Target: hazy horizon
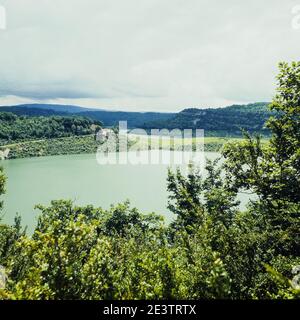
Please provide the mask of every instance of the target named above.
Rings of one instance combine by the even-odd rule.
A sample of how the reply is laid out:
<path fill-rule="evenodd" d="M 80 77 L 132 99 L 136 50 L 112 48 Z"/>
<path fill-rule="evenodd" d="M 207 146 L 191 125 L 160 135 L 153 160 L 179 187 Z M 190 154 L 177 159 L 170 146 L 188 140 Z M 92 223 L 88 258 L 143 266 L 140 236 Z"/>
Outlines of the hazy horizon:
<path fill-rule="evenodd" d="M 140 109 L 134 110 L 135 109 L 128 107 L 130 108 L 108 108 L 96 106 L 91 107 L 85 106 L 68 104 L 50 103 L 27 103 L 29 104 L 24 103 L 26 104 L 6 105 L 0 105 L 0 109 L 1 111 L 1 107 L 14 107 L 32 105 L 45 105 L 43 106 L 49 105 L 51 108 L 51 105 L 57 106 L 61 106 L 65 107 L 68 106 L 73 107 L 77 107 L 93 111 L 97 111 L 97 110 L 101 111 L 122 112 L 137 112 L 146 113 L 150 112 L 167 113 L 176 113 L 184 110 L 185 109 L 191 108 L 204 109 L 209 109 L 209 108 L 213 109 L 230 107 L 236 104 L 222 106 L 214 107 L 214 106 L 202 108 L 200 107 L 202 106 L 184 107 L 176 111 L 169 111 L 171 110 L 164 111 L 147 109 L 145 110 Z M 256 102 L 252 102 L 244 104 L 239 104 L 245 106 L 249 104 L 259 103 L 263 103 L 267 104 L 270 102 L 257 101 Z"/>

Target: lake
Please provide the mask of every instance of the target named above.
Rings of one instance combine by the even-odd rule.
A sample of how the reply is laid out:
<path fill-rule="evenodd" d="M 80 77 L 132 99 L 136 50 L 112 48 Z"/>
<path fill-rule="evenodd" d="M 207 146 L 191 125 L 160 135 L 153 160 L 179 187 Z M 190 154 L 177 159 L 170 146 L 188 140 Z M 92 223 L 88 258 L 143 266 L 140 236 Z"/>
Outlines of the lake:
<path fill-rule="evenodd" d="M 28 225 L 28 231 L 32 232 L 37 221 L 38 210 L 33 210 L 36 204 L 49 205 L 51 200 L 70 199 L 74 201 L 76 205 L 91 205 L 109 208 L 111 204 L 116 204 L 129 199 L 132 206 L 136 207 L 145 213 L 155 212 L 164 216 L 167 222 L 172 221 L 173 215 L 167 210 L 167 202 L 168 194 L 166 188 L 167 169 L 168 165 L 161 164 L 133 165 L 129 164 L 101 165 L 97 163 L 95 154 L 84 154 L 82 155 L 73 155 L 7 160 L 0 163 L 3 167 L 7 177 L 6 194 L 2 197 L 4 201 L 4 214 L 2 222 L 11 224 L 17 212 L 21 215 L 23 225 Z M 205 156 L 210 159 L 218 158 L 219 153 L 206 153 Z M 244 204 L 248 198 L 244 195 L 240 195 L 241 200 Z"/>

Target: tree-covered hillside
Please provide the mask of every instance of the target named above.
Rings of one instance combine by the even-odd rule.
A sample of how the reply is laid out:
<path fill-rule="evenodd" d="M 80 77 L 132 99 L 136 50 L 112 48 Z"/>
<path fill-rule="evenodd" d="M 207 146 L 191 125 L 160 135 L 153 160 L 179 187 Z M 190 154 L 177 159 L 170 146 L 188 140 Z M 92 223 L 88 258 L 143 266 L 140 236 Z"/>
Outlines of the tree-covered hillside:
<path fill-rule="evenodd" d="M 204 129 L 206 135 L 217 136 L 241 136 L 241 128 L 252 133 L 257 132 L 264 134 L 268 134 L 268 130 L 264 127 L 265 121 L 274 113 L 267 108 L 268 104 L 266 103 L 254 103 L 256 104 L 240 105 L 233 105 L 225 108 L 209 109 L 202 109 L 192 108 L 186 109 L 177 114 L 171 119 L 167 121 L 160 121 L 145 123 L 144 128 L 148 129 L 155 128 L 160 129 L 164 128 L 169 129 L 187 129 L 195 128 Z"/>
<path fill-rule="evenodd" d="M 158 121 L 167 121 L 176 115 L 174 113 L 169 113 L 147 112 L 134 112 L 112 111 L 88 111 L 84 112 L 80 112 L 79 115 L 83 116 L 88 117 L 95 120 L 100 120 L 106 126 L 117 126 L 120 121 L 127 121 L 128 128 L 142 128 L 146 123 Z"/>
<path fill-rule="evenodd" d="M 94 120 L 100 121 L 106 126 L 112 127 L 118 125 L 119 121 L 127 121 L 128 128 L 161 129 L 173 129 L 177 128 L 182 129 L 192 129 L 197 128 L 206 130 L 206 136 L 240 136 L 242 128 L 252 133 L 257 132 L 264 134 L 268 134 L 268 130 L 264 128 L 264 123 L 272 113 L 267 107 L 268 103 L 255 103 L 246 105 L 234 105 L 222 108 L 211 108 L 207 109 L 189 108 L 177 113 L 140 112 L 113 111 L 97 109 L 89 109 L 76 106 L 56 105 L 44 104 L 46 105 L 34 104 L 5 107 L 0 107 L 0 111 L 4 111 L 11 112 L 18 115 L 24 115 L 32 117 L 39 116 L 52 116 L 56 115 L 63 116 L 87 117 Z"/>
<path fill-rule="evenodd" d="M 28 117 L 37 116 L 51 116 L 55 115 L 64 116 L 68 116 L 87 117 L 94 120 L 101 121 L 103 125 L 112 127 L 118 125 L 119 121 L 127 121 L 128 127 L 133 128 L 142 127 L 146 123 L 156 121 L 165 121 L 175 116 L 175 113 L 146 112 L 111 111 L 107 110 L 85 108 L 76 106 L 66 105 L 44 104 L 25 104 L 27 105 L 5 106 L 0 107 L 0 111 L 10 112 L 19 115 L 30 116 Z"/>
<path fill-rule="evenodd" d="M 97 128 L 101 126 L 101 122 L 82 117 L 70 117 L 72 116 L 64 117 L 60 116 L 40 117 L 36 117 L 18 116 L 12 113 L 0 112 L 0 145 L 7 144 L 13 142 L 29 140 L 45 139 L 65 137 L 86 135 L 94 133 Z"/>

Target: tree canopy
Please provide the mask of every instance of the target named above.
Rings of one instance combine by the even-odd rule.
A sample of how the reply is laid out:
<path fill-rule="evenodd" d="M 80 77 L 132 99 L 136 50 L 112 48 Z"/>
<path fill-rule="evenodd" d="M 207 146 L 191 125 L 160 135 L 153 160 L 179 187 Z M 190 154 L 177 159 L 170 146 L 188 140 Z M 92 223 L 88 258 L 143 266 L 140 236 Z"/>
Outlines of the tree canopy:
<path fill-rule="evenodd" d="M 92 120 L 88 118 L 81 117 L 59 116 L 42 117 L 44 116 L 36 117 L 20 116 L 7 112 L 0 112 L 0 144 L 6 144 L 19 141 L 56 138 L 74 136 L 79 136 L 93 134 L 97 128 L 103 124 L 100 121 Z"/>

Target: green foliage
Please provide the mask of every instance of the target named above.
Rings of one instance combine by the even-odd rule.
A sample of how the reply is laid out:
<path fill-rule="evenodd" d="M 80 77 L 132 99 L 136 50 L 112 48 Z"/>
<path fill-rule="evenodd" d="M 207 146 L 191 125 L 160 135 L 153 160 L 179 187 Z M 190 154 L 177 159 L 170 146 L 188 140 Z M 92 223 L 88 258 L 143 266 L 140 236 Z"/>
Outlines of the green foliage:
<path fill-rule="evenodd" d="M 265 122 L 274 112 L 268 109 L 268 103 L 261 102 L 244 105 L 236 105 L 220 108 L 207 108 L 205 109 L 189 108 L 177 113 L 140 112 L 111 111 L 107 110 L 87 109 L 74 106 L 52 105 L 42 104 L 1 107 L 1 110 L 13 113 L 20 116 L 36 117 L 41 116 L 47 117 L 58 116 L 86 117 L 91 119 L 100 121 L 106 126 L 113 127 L 118 125 L 119 121 L 127 121 L 128 128 L 161 129 L 165 128 L 170 129 L 177 129 L 196 128 L 205 129 L 207 136 L 218 136 L 222 137 L 231 136 L 241 136 L 240 128 L 253 132 L 259 132 L 268 136 L 268 131 L 264 126 Z"/>
<path fill-rule="evenodd" d="M 276 117 L 271 117 L 267 123 L 267 127 L 271 130 L 272 134 L 269 144 L 262 145 L 259 136 L 254 139 L 248 135 L 246 141 L 242 144 L 229 144 L 223 154 L 227 160 L 227 171 L 231 172 L 237 186 L 240 187 L 250 188 L 254 191 L 264 200 L 270 202 L 276 202 L 276 205 L 281 206 L 282 202 L 299 203 L 300 197 L 300 178 L 299 174 L 300 168 L 300 107 L 299 103 L 300 99 L 300 63 L 294 63 L 290 66 L 284 63 L 280 65 L 280 68 L 278 93 L 270 107 L 278 112 Z"/>
<path fill-rule="evenodd" d="M 233 188 L 238 190 L 245 189 L 251 191 L 257 195 L 259 199 L 248 208 L 255 221 L 255 228 L 261 234 L 258 245 L 263 254 L 261 260 L 265 263 L 272 266 L 276 264 L 279 256 L 292 261 L 290 258 L 298 256 L 300 249 L 300 239 L 299 235 L 300 221 L 300 129 L 300 63 L 293 63 L 289 65 L 281 62 L 278 78 L 278 93 L 269 108 L 277 112 L 276 116 L 270 117 L 266 124 L 272 133 L 269 143 L 263 145 L 259 137 L 252 137 L 246 133 L 246 140 L 242 143 L 230 143 L 224 149 L 223 154 L 225 158 L 225 170 Z M 275 295 L 276 288 L 264 287 L 269 278 L 264 274 L 259 276 L 252 294 L 260 296 Z M 290 273 L 293 265 L 291 261 L 282 272 Z"/>
<path fill-rule="evenodd" d="M 95 135 L 86 135 L 84 136 L 74 136 L 62 138 L 40 140 L 36 141 L 29 141 L 17 143 L 0 147 L 0 152 L 9 149 L 9 152 L 6 159 L 14 159 L 21 158 L 36 157 L 58 155 L 83 154 L 96 154 L 98 147 L 103 143 L 95 139 Z M 128 142 L 128 148 L 134 143 L 130 139 Z M 118 151 L 118 142 L 116 147 Z"/>
<path fill-rule="evenodd" d="M 7 144 L 18 141 L 45 139 L 84 135 L 93 134 L 101 125 L 100 121 L 95 121 L 82 117 L 53 116 L 49 117 L 36 117 L 18 116 L 12 113 L 2 112 L 0 114 L 0 144 Z"/>
<path fill-rule="evenodd" d="M 5 193 L 5 183 L 6 179 L 4 173 L 3 174 L 3 169 L 4 168 L 0 167 L 0 196 Z M 0 212 L 1 214 L 2 205 L 3 207 L 3 203 L 1 200 L 0 203 Z"/>
<path fill-rule="evenodd" d="M 0 148 L 0 152 L 2 150 L 10 149 L 7 158 L 8 159 L 12 159 L 32 157 L 48 156 L 57 155 L 77 154 L 90 153 L 88 154 L 96 153 L 97 149 L 101 143 L 95 139 L 94 135 L 87 135 L 85 136 L 76 136 L 61 138 L 40 140 L 36 141 L 29 141 L 17 143 Z"/>
<path fill-rule="evenodd" d="M 228 280 L 221 260 L 210 250 L 204 248 L 202 243 L 191 242 L 188 251 L 182 247 L 182 238 L 179 234 L 173 245 L 168 244 L 167 230 L 163 225 L 160 217 L 152 215 L 142 215 L 135 209 L 130 209 L 128 202 L 117 206 L 106 211 L 89 206 L 83 208 L 73 207 L 71 202 L 65 201 L 54 201 L 51 207 L 39 207 L 42 211 L 36 230 L 31 238 L 24 236 L 20 238 L 16 244 L 14 255 L 6 259 L 6 265 L 9 275 L 9 282 L 5 292 L 8 298 L 21 299 L 149 299 L 201 297 L 206 298 L 221 297 L 225 294 L 222 289 L 227 286 Z"/>
<path fill-rule="evenodd" d="M 264 135 L 269 135 L 269 130 L 264 127 L 265 121 L 272 115 L 277 113 L 268 109 L 268 103 L 253 103 L 255 104 L 243 105 L 235 105 L 223 108 L 215 108 L 203 109 L 191 108 L 181 111 L 170 119 L 148 122 L 143 127 L 147 129 L 155 128 L 160 129 L 166 128 L 171 130 L 176 128 L 181 129 L 191 128 L 195 129 L 197 128 L 205 130 L 205 136 L 212 136 L 222 137 L 231 136 L 241 136 L 241 128 L 252 133 L 254 132 L 258 132 Z"/>
<path fill-rule="evenodd" d="M 206 170 L 208 176 L 203 180 L 201 173 L 192 165 L 189 166 L 189 172 L 186 178 L 178 168 L 175 174 L 169 170 L 168 177 L 168 190 L 171 194 L 168 209 L 178 216 L 173 226 L 189 228 L 199 224 L 203 221 L 204 213 L 207 212 L 211 217 L 227 226 L 229 225 L 239 203 L 236 199 L 236 192 L 229 187 L 226 180 L 221 176 L 222 166 L 218 166 L 219 159 L 213 161 L 207 160 Z"/>
<path fill-rule="evenodd" d="M 19 216 L 15 216 L 15 221 L 13 226 L 9 226 L 0 224 L 0 265 L 6 265 L 6 263 L 9 258 L 9 257 L 14 256 L 15 252 L 15 246 L 17 242 L 21 237 L 25 235 L 26 231 L 26 229 L 22 230 L 21 222 L 21 218 Z"/>
<path fill-rule="evenodd" d="M 207 167 L 208 175 L 207 179 L 202 179 L 196 171 L 185 178 L 179 172 L 169 174 L 169 189 L 172 193 L 170 208 L 178 217 L 174 224 L 177 228 L 184 228 L 189 234 L 196 231 L 203 233 L 209 240 L 208 244 L 214 251 L 218 253 L 231 279 L 231 297 L 242 298 L 259 298 L 290 297 L 283 292 L 289 292 L 289 286 L 278 287 L 270 275 L 263 266 L 270 265 L 285 276 L 290 278 L 293 267 L 299 265 L 300 239 L 299 235 L 300 223 L 300 171 L 299 162 L 300 148 L 299 121 L 300 111 L 299 107 L 300 95 L 300 63 L 293 63 L 289 65 L 284 63 L 280 65 L 278 94 L 269 108 L 277 112 L 268 120 L 266 125 L 272 133 L 269 143 L 262 143 L 259 136 L 253 137 L 246 132 L 244 141 L 237 141 L 227 144 L 222 152 L 226 162 L 221 166 L 225 176 L 221 178 L 221 168 L 217 169 L 217 164 L 209 162 Z M 251 192 L 257 195 L 258 199 L 250 203 L 246 212 L 237 212 L 235 199 L 236 193 L 243 191 Z M 195 219 L 197 214 L 202 219 Z"/>
<path fill-rule="evenodd" d="M 68 116 L 85 117 L 97 121 L 101 121 L 103 125 L 111 127 L 118 126 L 119 121 L 127 121 L 128 127 L 131 128 L 141 128 L 146 123 L 154 121 L 162 121 L 167 120 L 175 116 L 175 113 L 147 112 L 136 112 L 114 111 L 95 109 L 91 109 L 68 105 L 40 104 L 27 104 L 25 105 L 21 105 L 5 107 L 1 107 L 1 110 L 19 115 L 34 117 L 39 116 Z"/>

